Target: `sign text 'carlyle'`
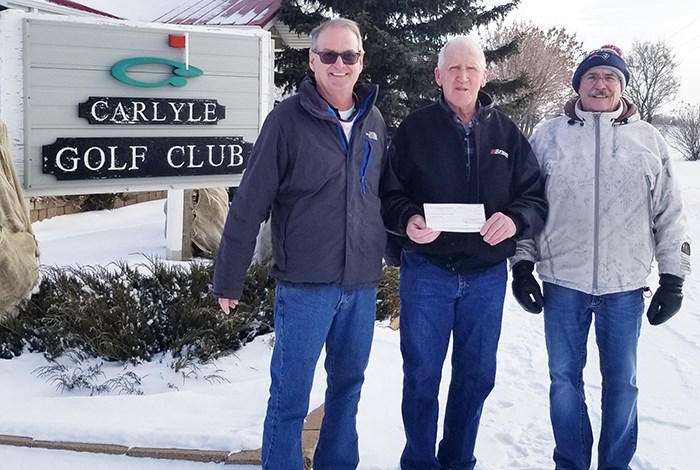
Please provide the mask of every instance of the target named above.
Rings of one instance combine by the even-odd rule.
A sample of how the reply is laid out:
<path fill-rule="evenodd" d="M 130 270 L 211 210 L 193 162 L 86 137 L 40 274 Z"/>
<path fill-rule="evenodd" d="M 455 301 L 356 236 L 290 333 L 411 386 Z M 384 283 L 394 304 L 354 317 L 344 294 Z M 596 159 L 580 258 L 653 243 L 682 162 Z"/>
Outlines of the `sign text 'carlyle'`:
<path fill-rule="evenodd" d="M 78 105 L 78 116 L 87 119 L 90 124 L 145 125 L 143 124 L 214 125 L 220 120 L 225 118 L 225 107 L 212 99 L 175 99 L 171 98 L 157 99 L 153 98 L 99 97 L 92 96 L 86 101 Z"/>

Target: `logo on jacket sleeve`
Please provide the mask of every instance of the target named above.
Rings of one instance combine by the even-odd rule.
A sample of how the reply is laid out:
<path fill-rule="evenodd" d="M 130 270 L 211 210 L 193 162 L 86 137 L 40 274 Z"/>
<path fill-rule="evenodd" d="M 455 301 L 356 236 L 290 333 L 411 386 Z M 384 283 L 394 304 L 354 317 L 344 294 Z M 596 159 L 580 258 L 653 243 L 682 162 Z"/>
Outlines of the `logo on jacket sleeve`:
<path fill-rule="evenodd" d="M 500 149 L 491 149 L 490 154 L 493 155 L 501 155 L 505 157 L 505 158 L 509 158 L 509 154 L 504 150 Z"/>
<path fill-rule="evenodd" d="M 378 140 L 377 134 L 373 131 L 368 131 L 367 130 L 366 135 L 369 139 L 376 140 L 374 141 Z"/>

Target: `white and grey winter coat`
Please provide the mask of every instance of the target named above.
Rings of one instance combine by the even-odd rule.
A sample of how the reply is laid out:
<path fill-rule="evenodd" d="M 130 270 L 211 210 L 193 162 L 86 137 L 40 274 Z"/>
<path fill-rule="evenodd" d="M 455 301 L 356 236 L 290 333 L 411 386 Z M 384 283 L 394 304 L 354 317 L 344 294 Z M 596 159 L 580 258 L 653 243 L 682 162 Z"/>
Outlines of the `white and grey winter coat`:
<path fill-rule="evenodd" d="M 540 280 L 595 295 L 626 291 L 646 286 L 653 259 L 657 260 L 659 273 L 668 273 L 684 278 L 690 271 L 690 246 L 680 192 L 669 161 L 668 147 L 660 133 L 651 125 L 641 120 L 635 105 L 624 99 L 616 112 L 583 112 L 578 101 L 574 99 L 565 106 L 565 114 L 543 123 L 529 140 L 544 173 L 546 197 L 549 203 L 549 213 L 544 229 L 534 239 L 519 241 L 512 263 L 522 260 L 535 261 Z"/>

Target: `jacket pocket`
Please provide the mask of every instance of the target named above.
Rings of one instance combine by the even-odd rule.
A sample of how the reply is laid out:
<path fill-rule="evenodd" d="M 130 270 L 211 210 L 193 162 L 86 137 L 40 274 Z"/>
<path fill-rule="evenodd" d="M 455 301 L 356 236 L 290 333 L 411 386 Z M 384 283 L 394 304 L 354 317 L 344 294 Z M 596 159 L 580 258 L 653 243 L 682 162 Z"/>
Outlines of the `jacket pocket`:
<path fill-rule="evenodd" d="M 364 149 L 363 161 L 360 174 L 360 178 L 361 190 L 362 194 L 366 194 L 366 179 L 368 171 L 370 166 L 372 155 L 372 145 L 370 141 L 366 139 Z"/>
<path fill-rule="evenodd" d="M 549 161 L 545 163 L 545 164 L 541 171 L 543 175 L 544 181 L 544 189 L 545 195 L 548 195 L 549 187 L 551 183 L 551 178 L 554 170 L 554 166 L 553 162 Z"/>
<path fill-rule="evenodd" d="M 646 195 L 647 201 L 647 205 L 649 221 L 649 226 L 650 246 L 653 247 L 655 246 L 655 234 L 656 230 L 654 224 L 653 207 L 653 203 L 652 199 L 653 195 L 653 187 L 654 187 L 651 176 L 647 174 L 645 176 L 647 187 Z"/>
<path fill-rule="evenodd" d="M 273 222 L 272 229 L 273 230 L 272 237 L 272 249 L 274 261 L 279 271 L 284 272 L 287 268 L 287 253 L 288 245 L 287 247 L 289 226 L 288 225 L 291 218 L 291 210 L 285 214 L 284 217 L 280 217 L 281 221 L 276 227 Z"/>

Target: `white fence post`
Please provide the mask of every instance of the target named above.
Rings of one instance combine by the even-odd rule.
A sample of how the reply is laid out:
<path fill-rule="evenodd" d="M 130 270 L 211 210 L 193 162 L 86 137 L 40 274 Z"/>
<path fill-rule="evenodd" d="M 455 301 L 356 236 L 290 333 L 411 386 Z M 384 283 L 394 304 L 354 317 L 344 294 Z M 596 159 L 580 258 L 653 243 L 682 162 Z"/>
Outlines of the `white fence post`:
<path fill-rule="evenodd" d="M 166 211 L 166 256 L 168 260 L 177 261 L 181 261 L 183 256 L 183 231 L 184 209 L 184 190 L 168 190 L 167 194 Z"/>

